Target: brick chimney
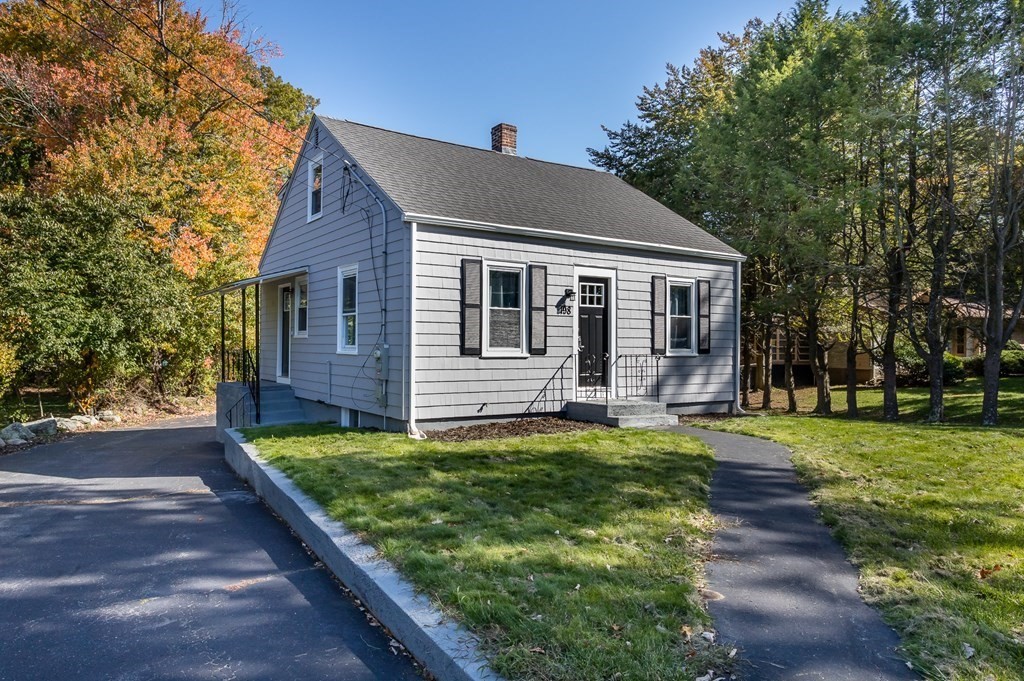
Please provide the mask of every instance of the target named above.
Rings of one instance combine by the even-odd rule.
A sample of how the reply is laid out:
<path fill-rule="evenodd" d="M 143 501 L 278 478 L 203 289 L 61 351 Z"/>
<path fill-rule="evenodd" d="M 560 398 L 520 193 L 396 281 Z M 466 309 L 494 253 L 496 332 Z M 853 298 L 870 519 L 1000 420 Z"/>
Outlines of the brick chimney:
<path fill-rule="evenodd" d="M 492 150 L 504 154 L 517 155 L 517 130 L 516 126 L 505 123 L 500 123 L 492 128 L 491 133 Z"/>

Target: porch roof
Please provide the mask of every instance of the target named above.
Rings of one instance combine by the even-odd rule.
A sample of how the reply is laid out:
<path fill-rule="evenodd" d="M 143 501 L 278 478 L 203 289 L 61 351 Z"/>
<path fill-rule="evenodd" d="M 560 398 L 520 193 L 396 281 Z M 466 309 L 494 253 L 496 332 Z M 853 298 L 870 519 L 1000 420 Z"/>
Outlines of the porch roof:
<path fill-rule="evenodd" d="M 201 297 L 202 296 L 217 294 L 224 294 L 253 285 L 304 274 L 308 274 L 309 266 L 303 266 L 298 268 L 268 273 L 245 279 L 235 281 L 224 284 L 219 287 L 197 294 Z"/>

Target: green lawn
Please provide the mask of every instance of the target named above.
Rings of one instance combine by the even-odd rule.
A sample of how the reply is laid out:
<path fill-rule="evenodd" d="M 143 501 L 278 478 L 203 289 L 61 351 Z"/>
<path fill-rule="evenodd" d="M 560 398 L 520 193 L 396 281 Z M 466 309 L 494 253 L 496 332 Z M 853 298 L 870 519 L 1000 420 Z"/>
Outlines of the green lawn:
<path fill-rule="evenodd" d="M 262 454 L 328 510 L 329 514 L 363 536 L 419 588 L 479 634 L 496 670 L 510 679 L 692 679 L 723 663 L 721 650 L 707 645 L 698 634 L 709 621 L 698 591 L 713 523 L 705 502 L 713 460 L 711 450 L 695 439 L 669 433 L 606 430 L 457 443 L 412 440 L 400 435 L 351 431 L 328 426 L 297 426 L 246 430 Z"/>
<path fill-rule="evenodd" d="M 929 425 L 801 416 L 772 416 L 718 421 L 710 427 L 772 439 L 792 447 L 797 468 L 827 522 L 860 569 L 863 592 L 868 601 L 876 604 L 901 634 L 911 661 L 931 679 L 1024 679 L 1024 431 L 1018 428 L 987 429 L 963 425 Z M 954 420 L 975 421 L 980 410 L 980 394 L 968 393 L 970 386 L 953 390 L 948 404 Z M 1024 382 L 1015 379 L 1004 381 L 1004 422 L 1020 421 Z M 903 394 L 909 419 L 924 409 L 920 393 Z M 880 391 L 863 391 L 864 405 L 881 405 Z"/>
<path fill-rule="evenodd" d="M 948 421 L 952 423 L 975 424 L 980 423 L 982 396 L 981 378 L 970 378 L 962 384 L 948 387 L 945 398 L 945 407 Z M 1000 410 L 1000 421 L 1003 426 L 1024 425 L 1024 377 L 1001 379 Z M 902 420 L 914 421 L 921 420 L 928 414 L 928 388 L 899 388 L 899 401 Z M 882 417 L 882 389 L 862 387 L 858 391 L 858 403 L 862 417 L 869 419 Z M 809 412 L 815 405 L 815 388 L 797 389 L 798 411 Z M 832 385 L 833 408 L 838 416 L 846 413 L 846 398 L 845 385 Z M 775 387 L 772 392 L 772 410 L 779 412 L 785 409 L 787 402 L 785 390 Z M 754 392 L 750 399 L 752 407 L 761 407 L 761 392 Z"/>

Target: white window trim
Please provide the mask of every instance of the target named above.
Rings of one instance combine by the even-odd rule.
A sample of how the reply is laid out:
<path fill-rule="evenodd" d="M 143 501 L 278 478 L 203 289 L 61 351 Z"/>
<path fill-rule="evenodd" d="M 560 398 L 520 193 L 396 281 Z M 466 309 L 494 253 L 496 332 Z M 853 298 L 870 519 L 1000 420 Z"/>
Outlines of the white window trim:
<path fill-rule="evenodd" d="M 527 263 L 518 263 L 498 261 L 484 260 L 482 276 L 482 337 L 481 358 L 526 358 L 530 357 L 527 346 L 527 336 L 526 329 L 527 323 L 526 312 L 528 305 L 526 294 Z M 520 271 L 520 350 L 510 349 L 490 349 L 489 345 L 490 327 L 490 313 L 489 273 L 492 268 L 497 269 L 512 269 Z"/>
<path fill-rule="evenodd" d="M 683 357 L 698 356 L 696 345 L 697 341 L 697 330 L 698 318 L 696 304 L 696 279 L 670 278 L 666 281 L 665 312 L 665 329 L 666 337 L 665 341 L 666 355 L 670 356 Z M 671 345 L 671 287 L 675 286 L 690 286 L 690 350 L 672 350 Z"/>
<path fill-rule="evenodd" d="M 336 354 L 358 355 L 358 347 L 359 325 L 358 319 L 359 313 L 359 286 L 358 264 L 337 267 L 337 333 Z M 344 344 L 344 331 L 343 322 L 345 317 L 342 311 L 343 299 L 343 280 L 349 276 L 356 276 L 356 295 L 354 316 L 356 320 L 356 344 L 350 346 Z"/>
<path fill-rule="evenodd" d="M 323 154 L 321 151 L 311 160 L 307 162 L 307 223 L 308 223 L 320 218 L 323 214 L 324 204 L 324 200 L 326 196 L 325 187 L 325 167 L 323 163 Z M 320 211 L 316 213 L 312 213 L 312 201 L 314 168 L 317 164 L 321 167 L 321 198 Z"/>
<path fill-rule="evenodd" d="M 308 276 L 296 278 L 293 293 L 293 302 L 294 309 L 293 311 L 294 323 L 293 338 L 308 338 L 309 320 L 309 313 L 310 309 L 309 302 L 309 283 Z M 299 330 L 299 307 L 300 295 L 299 293 L 300 287 L 305 287 L 307 304 L 306 309 L 307 313 L 306 322 L 306 330 Z"/>

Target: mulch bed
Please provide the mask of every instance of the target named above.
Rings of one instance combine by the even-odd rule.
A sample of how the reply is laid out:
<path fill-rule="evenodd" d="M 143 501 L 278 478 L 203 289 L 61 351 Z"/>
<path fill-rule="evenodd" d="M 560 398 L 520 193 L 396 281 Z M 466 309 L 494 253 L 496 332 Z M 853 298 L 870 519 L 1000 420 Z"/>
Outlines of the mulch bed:
<path fill-rule="evenodd" d="M 464 426 L 441 430 L 426 431 L 427 436 L 433 440 L 449 442 L 460 442 L 476 440 L 498 439 L 524 436 L 593 430 L 607 430 L 609 426 L 593 423 L 575 421 L 552 417 L 539 417 L 508 421 Z"/>

